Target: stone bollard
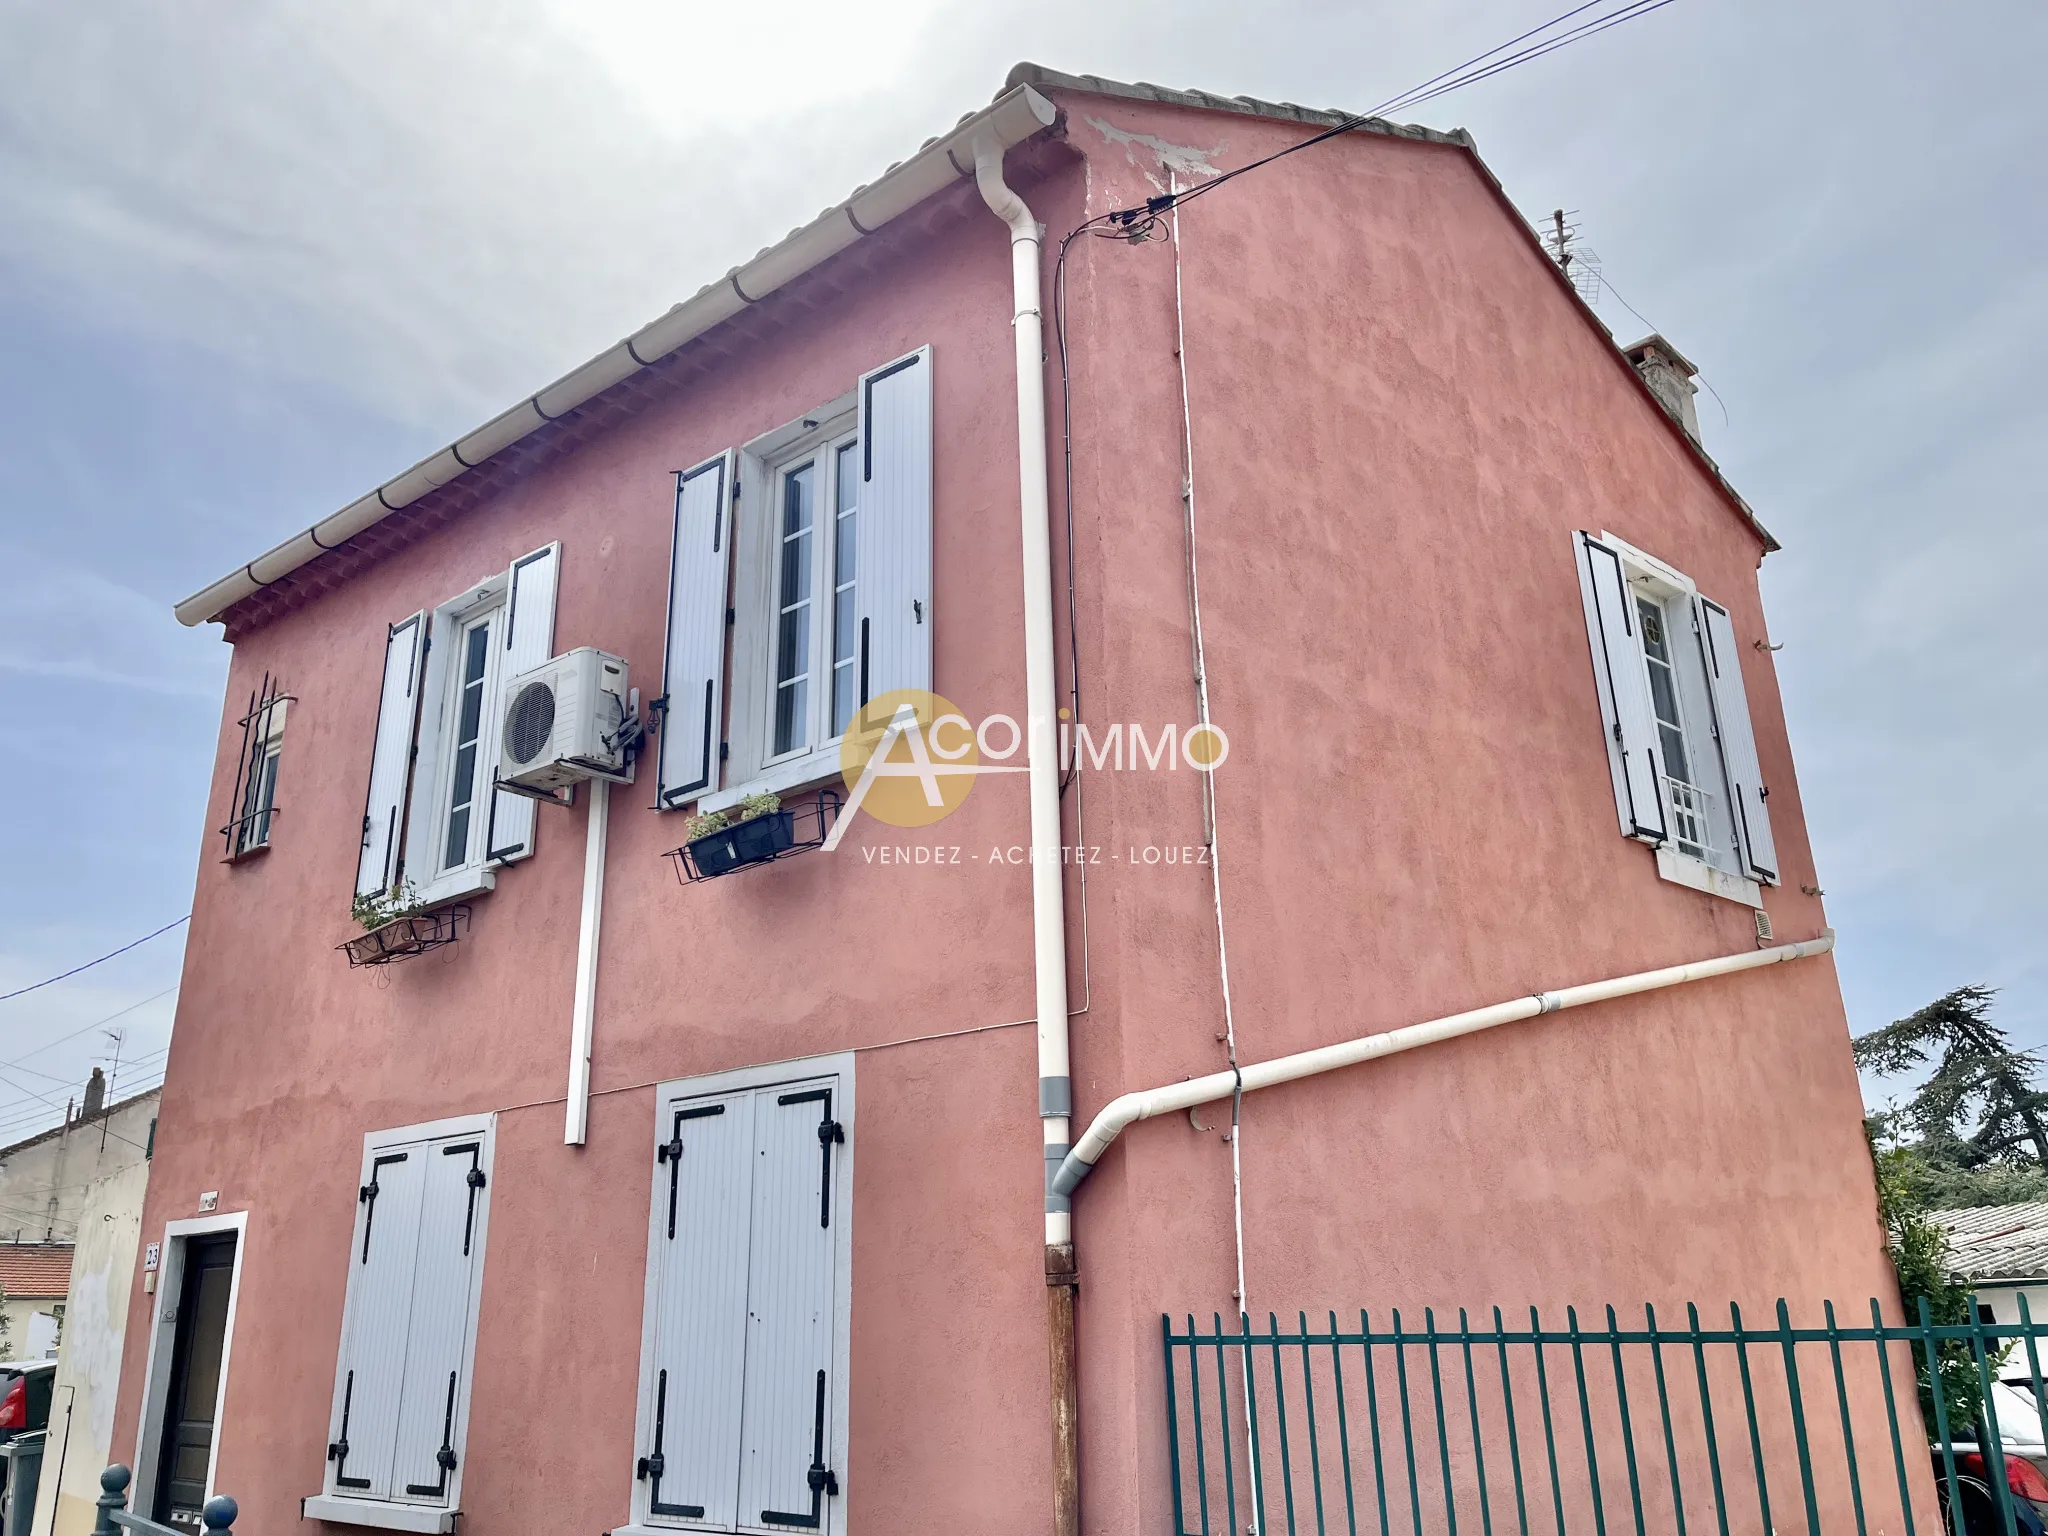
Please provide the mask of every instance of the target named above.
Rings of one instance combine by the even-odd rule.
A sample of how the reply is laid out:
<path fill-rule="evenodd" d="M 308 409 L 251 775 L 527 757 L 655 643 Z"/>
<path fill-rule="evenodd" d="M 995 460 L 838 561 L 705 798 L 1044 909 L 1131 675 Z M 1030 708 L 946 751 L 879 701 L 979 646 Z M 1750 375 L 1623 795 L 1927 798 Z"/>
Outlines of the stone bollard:
<path fill-rule="evenodd" d="M 217 1495 L 205 1502 L 201 1512 L 201 1518 L 206 1536 L 226 1536 L 238 1514 L 238 1504 L 231 1496 Z"/>
<path fill-rule="evenodd" d="M 98 1512 L 92 1536 L 120 1536 L 112 1518 L 114 1513 L 126 1507 L 126 1492 L 132 1475 L 128 1467 L 120 1464 L 113 1464 L 104 1469 L 100 1477 L 102 1492 L 96 1503 Z"/>

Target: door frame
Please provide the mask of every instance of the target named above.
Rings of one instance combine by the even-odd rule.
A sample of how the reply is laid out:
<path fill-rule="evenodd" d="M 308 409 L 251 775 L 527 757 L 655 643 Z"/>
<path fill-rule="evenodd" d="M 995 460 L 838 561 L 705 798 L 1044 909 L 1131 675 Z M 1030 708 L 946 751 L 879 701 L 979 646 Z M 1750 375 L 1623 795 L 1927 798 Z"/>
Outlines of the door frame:
<path fill-rule="evenodd" d="M 157 1290 L 150 1297 L 152 1322 L 145 1369 L 130 1508 L 147 1519 L 158 1519 L 155 1490 L 175 1345 L 177 1304 L 182 1298 L 188 1239 L 232 1232 L 236 1237 L 214 1414 L 214 1431 L 206 1478 L 206 1498 L 214 1496 L 237 1307 L 246 1249 L 247 1210 L 166 1222 L 164 1227 Z"/>

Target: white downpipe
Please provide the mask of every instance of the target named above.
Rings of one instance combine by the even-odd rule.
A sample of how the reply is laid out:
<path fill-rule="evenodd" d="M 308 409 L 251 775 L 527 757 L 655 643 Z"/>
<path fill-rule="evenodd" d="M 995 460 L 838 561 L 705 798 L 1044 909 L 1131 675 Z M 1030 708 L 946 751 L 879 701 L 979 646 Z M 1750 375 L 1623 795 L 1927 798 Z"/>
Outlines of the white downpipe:
<path fill-rule="evenodd" d="M 974 140 L 977 187 L 988 206 L 1010 228 L 1013 262 L 1013 328 L 1016 355 L 1032 870 L 1039 1092 L 1046 1165 L 1046 1244 L 1068 1244 L 1072 1239 L 1070 1201 L 1052 1188 L 1053 1175 L 1068 1157 L 1072 1110 L 1064 924 L 1062 838 L 1059 802 L 1053 620 L 1053 590 L 1041 306 L 1041 247 L 1044 229 L 1024 202 L 1002 179 L 1002 139 L 986 132 Z"/>
<path fill-rule="evenodd" d="M 601 927 L 610 784 L 605 779 L 591 779 L 587 817 L 586 848 L 572 1019 L 572 1036 L 565 1118 L 565 1145 L 584 1145 L 587 1134 L 597 964 Z"/>
<path fill-rule="evenodd" d="M 1246 1092 L 1296 1080 L 1539 1015 L 1826 953 L 1835 948 L 1832 928 L 1813 940 L 1711 959 L 1546 992 L 1242 1067 L 1242 1089 Z M 1125 1127 L 1136 1121 L 1232 1097 L 1238 1086 L 1235 1073 L 1221 1072 L 1150 1090 L 1124 1094 L 1102 1109 L 1058 1172 L 1056 1186 L 1071 1193 Z"/>

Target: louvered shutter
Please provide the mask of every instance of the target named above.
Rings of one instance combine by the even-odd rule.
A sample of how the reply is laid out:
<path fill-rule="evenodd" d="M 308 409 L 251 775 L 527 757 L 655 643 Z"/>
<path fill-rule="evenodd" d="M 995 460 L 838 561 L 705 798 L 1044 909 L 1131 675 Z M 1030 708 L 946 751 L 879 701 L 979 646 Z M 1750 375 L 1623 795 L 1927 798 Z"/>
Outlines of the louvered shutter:
<path fill-rule="evenodd" d="M 347 1496 L 381 1499 L 390 1498 L 406 1359 L 426 1161 L 425 1143 L 375 1149 L 365 1162 L 352 1247 L 343 1342 L 329 1456 L 332 1491 Z"/>
<path fill-rule="evenodd" d="M 722 455 L 678 476 L 673 528 L 664 677 L 665 710 L 660 727 L 658 803 L 666 809 L 716 789 L 719 778 L 719 755 L 731 537 L 732 456 Z"/>
<path fill-rule="evenodd" d="M 1660 844 L 1667 838 L 1658 738 L 1635 606 L 1618 552 L 1581 531 L 1576 536 L 1582 593 L 1621 829 L 1627 835 Z"/>
<path fill-rule="evenodd" d="M 427 615 L 422 612 L 389 626 L 378 715 L 374 739 L 356 889 L 357 895 L 375 895 L 389 889 L 398 877 L 401 843 L 400 826 L 412 760 L 422 680 Z"/>
<path fill-rule="evenodd" d="M 842 1134 L 834 1117 L 836 1078 L 760 1091 L 756 1111 L 745 1382 L 739 1489 L 741 1526 L 759 1529 L 821 1529 L 837 1471 L 830 1467 L 834 1307 L 835 1216 L 833 1171 Z"/>
<path fill-rule="evenodd" d="M 1770 884 L 1779 882 L 1778 864 L 1733 625 L 1729 612 L 1709 599 L 1695 599 L 1706 642 L 1706 657 L 1716 723 L 1747 874 Z"/>
<path fill-rule="evenodd" d="M 647 1497 L 647 1518 L 656 1524 L 735 1529 L 744 1363 L 748 1332 L 748 1235 L 756 1146 L 755 1095 L 744 1093 L 722 1098 L 675 1100 L 665 1106 L 655 1178 L 650 1248 L 655 1271 L 649 1298 L 655 1315 L 651 1377 L 643 1383 L 642 1435 L 636 1470 Z"/>
<path fill-rule="evenodd" d="M 486 1179 L 483 1170 L 482 1137 L 474 1135 L 424 1145 L 419 1152 L 423 1185 L 401 1397 L 398 1411 L 393 1498 L 446 1506 L 457 1460 L 459 1388 L 465 1361 L 473 1272 L 481 1260 Z"/>
<path fill-rule="evenodd" d="M 491 778 L 495 785 L 502 742 L 502 717 L 510 695 L 509 685 L 516 676 L 549 660 L 554 654 L 554 627 L 559 568 L 559 544 L 553 544 L 516 560 L 508 574 L 507 607 L 497 697 L 486 736 Z M 532 855 L 537 805 L 530 797 L 494 790 L 486 846 L 488 860 L 510 862 Z"/>
<path fill-rule="evenodd" d="M 932 573 L 932 358 L 929 346 L 861 377 L 858 396 L 861 475 L 856 583 L 858 698 L 860 703 L 895 689 L 931 689 Z"/>

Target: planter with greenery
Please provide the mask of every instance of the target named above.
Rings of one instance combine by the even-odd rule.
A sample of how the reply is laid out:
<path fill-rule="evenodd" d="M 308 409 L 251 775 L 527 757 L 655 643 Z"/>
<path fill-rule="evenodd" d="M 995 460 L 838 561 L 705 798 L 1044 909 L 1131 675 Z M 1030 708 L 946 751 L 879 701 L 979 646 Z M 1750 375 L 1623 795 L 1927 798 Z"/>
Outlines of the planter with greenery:
<path fill-rule="evenodd" d="M 779 797 L 773 794 L 748 795 L 732 810 L 695 814 L 685 823 L 686 855 L 698 878 L 706 878 L 774 859 L 794 847 L 794 811 L 781 808 Z"/>
<path fill-rule="evenodd" d="M 357 896 L 352 903 L 351 916 L 366 932 L 339 945 L 351 967 L 386 964 L 412 957 L 456 940 L 470 913 L 462 904 L 429 911 L 419 898 L 416 888 L 408 881 L 402 881 L 388 892 Z"/>

